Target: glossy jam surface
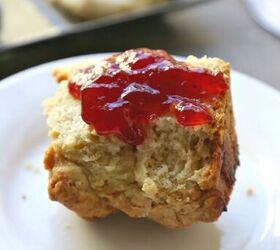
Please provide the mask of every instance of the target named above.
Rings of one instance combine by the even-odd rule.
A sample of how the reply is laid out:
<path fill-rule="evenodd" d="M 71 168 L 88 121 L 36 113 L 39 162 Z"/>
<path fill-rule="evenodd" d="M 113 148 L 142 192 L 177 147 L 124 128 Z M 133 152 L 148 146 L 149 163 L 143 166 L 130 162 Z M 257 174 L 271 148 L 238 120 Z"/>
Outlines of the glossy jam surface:
<path fill-rule="evenodd" d="M 85 122 L 93 127 L 99 135 L 106 135 L 113 134 L 117 136 L 127 143 L 133 145 L 140 145 L 145 139 L 147 126 L 156 119 L 164 115 L 168 115 L 175 116 L 178 122 L 183 126 L 191 126 L 208 124 L 212 123 L 212 119 L 209 109 L 209 105 L 225 94 L 228 88 L 221 73 L 214 75 L 202 68 L 189 68 L 186 63 L 179 62 L 174 59 L 165 52 L 160 50 L 137 49 L 127 51 L 123 53 L 114 55 L 106 60 L 100 67 L 94 68 L 87 68 L 84 72 L 88 75 L 86 84 L 77 84 L 74 82 L 69 83 L 69 90 L 73 97 L 81 99 L 82 109 L 82 117 Z"/>

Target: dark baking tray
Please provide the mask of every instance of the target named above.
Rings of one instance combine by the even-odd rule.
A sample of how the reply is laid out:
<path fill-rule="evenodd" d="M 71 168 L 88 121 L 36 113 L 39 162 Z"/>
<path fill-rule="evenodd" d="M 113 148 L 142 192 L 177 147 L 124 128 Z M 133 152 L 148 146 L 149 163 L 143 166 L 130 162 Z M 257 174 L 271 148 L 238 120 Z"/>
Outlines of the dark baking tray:
<path fill-rule="evenodd" d="M 147 9 L 127 14 L 117 15 L 99 19 L 65 25 L 61 24 L 61 33 L 58 35 L 43 39 L 38 39 L 28 43 L 8 45 L 0 47 L 0 79 L 32 66 L 57 59 L 72 56 L 100 52 L 115 51 L 119 51 L 131 48 L 140 47 L 163 48 L 170 48 L 172 37 L 167 38 L 160 32 L 165 30 L 159 27 L 164 26 L 164 22 L 161 17 L 166 13 L 190 7 L 203 2 L 209 2 L 209 0 L 171 0 L 167 2 Z"/>

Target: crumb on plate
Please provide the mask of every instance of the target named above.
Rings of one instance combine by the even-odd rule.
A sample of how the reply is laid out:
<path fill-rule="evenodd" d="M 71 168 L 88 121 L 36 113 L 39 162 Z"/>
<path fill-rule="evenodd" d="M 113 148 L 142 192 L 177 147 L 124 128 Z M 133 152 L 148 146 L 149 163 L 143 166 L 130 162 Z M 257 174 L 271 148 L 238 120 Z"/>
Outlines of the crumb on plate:
<path fill-rule="evenodd" d="M 247 188 L 246 192 L 247 196 L 252 196 L 253 194 L 253 190 L 254 192 L 253 188 L 249 187 L 250 188 Z"/>
<path fill-rule="evenodd" d="M 26 163 L 24 167 L 25 169 L 29 171 L 30 170 L 31 170 L 33 166 L 32 165 L 31 163 Z"/>
<path fill-rule="evenodd" d="M 30 163 L 26 163 L 24 167 L 26 171 L 30 171 L 36 174 L 40 172 L 38 167 L 34 166 Z"/>
<path fill-rule="evenodd" d="M 34 167 L 33 170 L 34 173 L 36 174 L 40 172 L 38 167 Z"/>
<path fill-rule="evenodd" d="M 27 198 L 28 197 L 24 194 L 22 194 L 21 197 L 22 200 L 26 200 Z"/>

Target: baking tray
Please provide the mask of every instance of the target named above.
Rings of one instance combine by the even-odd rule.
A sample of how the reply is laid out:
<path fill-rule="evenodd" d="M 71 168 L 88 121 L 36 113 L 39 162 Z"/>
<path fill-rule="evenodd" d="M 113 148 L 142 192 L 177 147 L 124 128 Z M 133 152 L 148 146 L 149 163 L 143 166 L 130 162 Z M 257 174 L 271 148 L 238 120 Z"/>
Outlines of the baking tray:
<path fill-rule="evenodd" d="M 46 0 L 29 0 L 40 10 L 42 14 L 46 16 L 53 25 L 57 26 L 62 33 L 67 32 L 75 32 L 80 31 L 86 29 L 90 29 L 107 25 L 111 25 L 117 23 L 130 21 L 130 20 L 167 12 L 168 12 L 188 7 L 194 4 L 207 1 L 208 0 L 165 0 L 161 2 L 137 9 L 106 16 L 83 21 L 74 16 L 68 15 L 56 8 Z"/>
<path fill-rule="evenodd" d="M 155 47 L 153 43 L 149 42 L 145 42 L 145 37 L 138 41 L 130 42 L 130 34 L 126 35 L 126 30 L 130 32 L 139 25 L 143 26 L 152 24 L 155 28 L 157 21 L 160 26 L 161 24 L 159 20 L 163 14 L 191 7 L 198 4 L 212 0 L 171 0 L 132 12 L 113 15 L 87 21 L 78 21 L 63 15 L 45 1 L 39 0 L 32 0 L 40 10 L 59 30 L 59 34 L 43 38 L 35 39 L 31 41 L 7 45 L 0 47 L 0 79 L 32 66 L 57 59 L 82 54 L 111 51 L 118 51 L 135 47 Z M 156 47 L 161 48 L 160 43 Z"/>

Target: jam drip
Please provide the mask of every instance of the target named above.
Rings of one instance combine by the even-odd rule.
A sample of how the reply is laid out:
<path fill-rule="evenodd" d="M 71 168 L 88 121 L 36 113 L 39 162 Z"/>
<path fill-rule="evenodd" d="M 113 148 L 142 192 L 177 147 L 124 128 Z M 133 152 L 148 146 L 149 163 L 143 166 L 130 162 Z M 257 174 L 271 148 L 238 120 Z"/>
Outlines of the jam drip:
<path fill-rule="evenodd" d="M 228 88 L 221 73 L 214 75 L 209 72 L 205 69 L 200 68 L 192 69 L 185 63 L 177 61 L 162 50 L 137 49 L 114 55 L 106 60 L 102 66 L 94 68 L 90 71 L 87 67 L 87 72 L 92 72 L 87 84 L 82 86 L 74 82 L 69 83 L 69 91 L 74 98 L 81 99 L 82 109 L 82 117 L 85 122 L 94 127 L 98 135 L 107 135 L 112 134 L 116 135 L 127 143 L 133 145 L 139 145 L 144 141 L 146 134 L 146 129 L 149 124 L 156 119 L 164 115 L 172 115 L 176 117 L 178 122 L 184 126 L 191 126 L 209 124 L 213 122 L 208 107 L 224 94 Z"/>

